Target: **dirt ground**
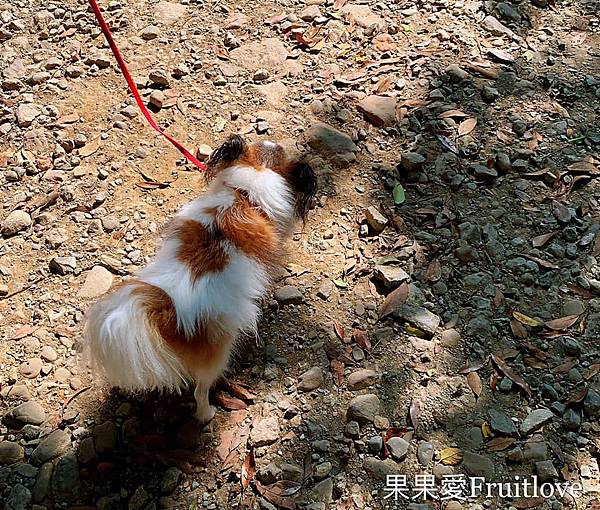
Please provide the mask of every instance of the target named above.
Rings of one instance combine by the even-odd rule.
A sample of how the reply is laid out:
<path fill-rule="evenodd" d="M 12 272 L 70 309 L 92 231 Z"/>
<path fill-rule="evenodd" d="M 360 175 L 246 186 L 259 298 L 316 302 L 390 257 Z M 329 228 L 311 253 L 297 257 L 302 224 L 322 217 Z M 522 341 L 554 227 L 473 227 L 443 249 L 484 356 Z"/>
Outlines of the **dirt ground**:
<path fill-rule="evenodd" d="M 541 508 L 600 509 L 600 257 L 598 181 L 600 170 L 600 3 L 568 0 L 387 2 L 345 0 L 183 1 L 179 3 L 113 0 L 101 6 L 142 94 L 162 127 L 186 146 L 206 155 L 232 132 L 251 140 L 272 139 L 307 158 L 318 174 L 320 187 L 313 211 L 288 242 L 288 257 L 272 296 L 264 302 L 259 337 L 242 341 L 226 380 L 212 392 L 218 415 L 203 431 L 193 422 L 193 395 L 122 395 L 91 375 L 80 352 L 85 310 L 113 284 L 133 273 L 152 257 L 167 219 L 205 188 L 205 177 L 150 128 L 138 110 L 86 2 L 13 0 L 0 7 L 0 509 L 242 509 L 305 508 L 310 510 Z M 537 476 L 540 483 L 578 487 L 575 495 L 449 494 L 451 477 L 469 483 L 477 476 L 496 483 Z M 390 490 L 394 483 L 408 486 L 410 501 Z"/>

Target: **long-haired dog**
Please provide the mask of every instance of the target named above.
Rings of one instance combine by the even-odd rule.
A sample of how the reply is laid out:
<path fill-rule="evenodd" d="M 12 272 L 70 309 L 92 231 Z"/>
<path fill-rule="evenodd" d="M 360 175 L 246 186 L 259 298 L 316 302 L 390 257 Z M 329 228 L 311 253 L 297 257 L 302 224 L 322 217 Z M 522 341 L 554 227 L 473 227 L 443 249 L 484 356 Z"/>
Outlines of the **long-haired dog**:
<path fill-rule="evenodd" d="M 196 418 L 203 423 L 210 421 L 215 413 L 208 400 L 210 388 L 226 368 L 233 346 L 241 334 L 256 332 L 261 300 L 267 292 L 282 254 L 284 241 L 298 217 L 303 219 L 316 190 L 315 174 L 308 165 L 290 160 L 281 146 L 272 142 L 245 143 L 239 136 L 233 136 L 212 154 L 207 165 L 208 176 L 212 179 L 206 192 L 180 210 L 167 227 L 165 238 L 153 261 L 98 302 L 88 311 L 85 339 L 92 364 L 103 372 L 111 385 L 132 391 L 159 389 L 177 391 L 191 383 L 195 384 Z"/>

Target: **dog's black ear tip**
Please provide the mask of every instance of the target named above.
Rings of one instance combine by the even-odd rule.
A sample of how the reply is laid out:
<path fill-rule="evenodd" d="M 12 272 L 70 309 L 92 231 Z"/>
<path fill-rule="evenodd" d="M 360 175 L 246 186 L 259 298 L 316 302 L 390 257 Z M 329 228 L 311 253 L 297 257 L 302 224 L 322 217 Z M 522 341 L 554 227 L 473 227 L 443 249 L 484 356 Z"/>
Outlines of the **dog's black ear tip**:
<path fill-rule="evenodd" d="M 211 154 L 209 161 L 209 165 L 214 165 L 222 161 L 233 161 L 241 157 L 245 148 L 245 142 L 241 136 L 237 134 L 232 134 L 224 143 Z"/>

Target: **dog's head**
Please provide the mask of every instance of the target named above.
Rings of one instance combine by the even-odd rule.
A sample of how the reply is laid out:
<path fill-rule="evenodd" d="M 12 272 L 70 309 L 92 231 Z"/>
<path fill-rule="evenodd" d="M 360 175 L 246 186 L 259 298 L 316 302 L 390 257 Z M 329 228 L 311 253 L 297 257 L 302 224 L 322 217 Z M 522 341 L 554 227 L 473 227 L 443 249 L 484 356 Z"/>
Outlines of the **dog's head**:
<path fill-rule="evenodd" d="M 248 144 L 238 135 L 232 135 L 228 140 L 212 153 L 207 163 L 207 172 L 209 177 L 213 177 L 225 169 L 240 164 L 251 166 L 259 170 L 269 169 L 281 175 L 287 182 L 291 189 L 295 194 L 296 202 L 296 213 L 298 217 L 304 220 L 317 190 L 317 180 L 314 172 L 309 165 L 301 160 L 291 160 L 283 147 L 275 142 L 263 141 Z"/>

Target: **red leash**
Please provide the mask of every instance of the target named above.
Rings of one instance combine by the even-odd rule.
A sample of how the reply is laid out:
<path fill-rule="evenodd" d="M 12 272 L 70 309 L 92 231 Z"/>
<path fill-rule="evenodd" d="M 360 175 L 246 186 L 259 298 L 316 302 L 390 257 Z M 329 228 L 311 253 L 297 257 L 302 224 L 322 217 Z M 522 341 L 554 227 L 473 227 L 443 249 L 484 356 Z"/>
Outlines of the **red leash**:
<path fill-rule="evenodd" d="M 90 4 L 103 33 L 116 59 L 120 69 L 126 80 L 130 90 L 145 118 L 152 127 L 169 141 L 185 156 L 187 160 L 195 165 L 202 171 L 206 171 L 206 166 L 202 163 L 175 139 L 163 131 L 154 120 L 144 103 L 134 82 L 130 74 L 126 64 L 114 40 L 107 24 L 102 15 L 96 0 L 89 0 Z"/>

